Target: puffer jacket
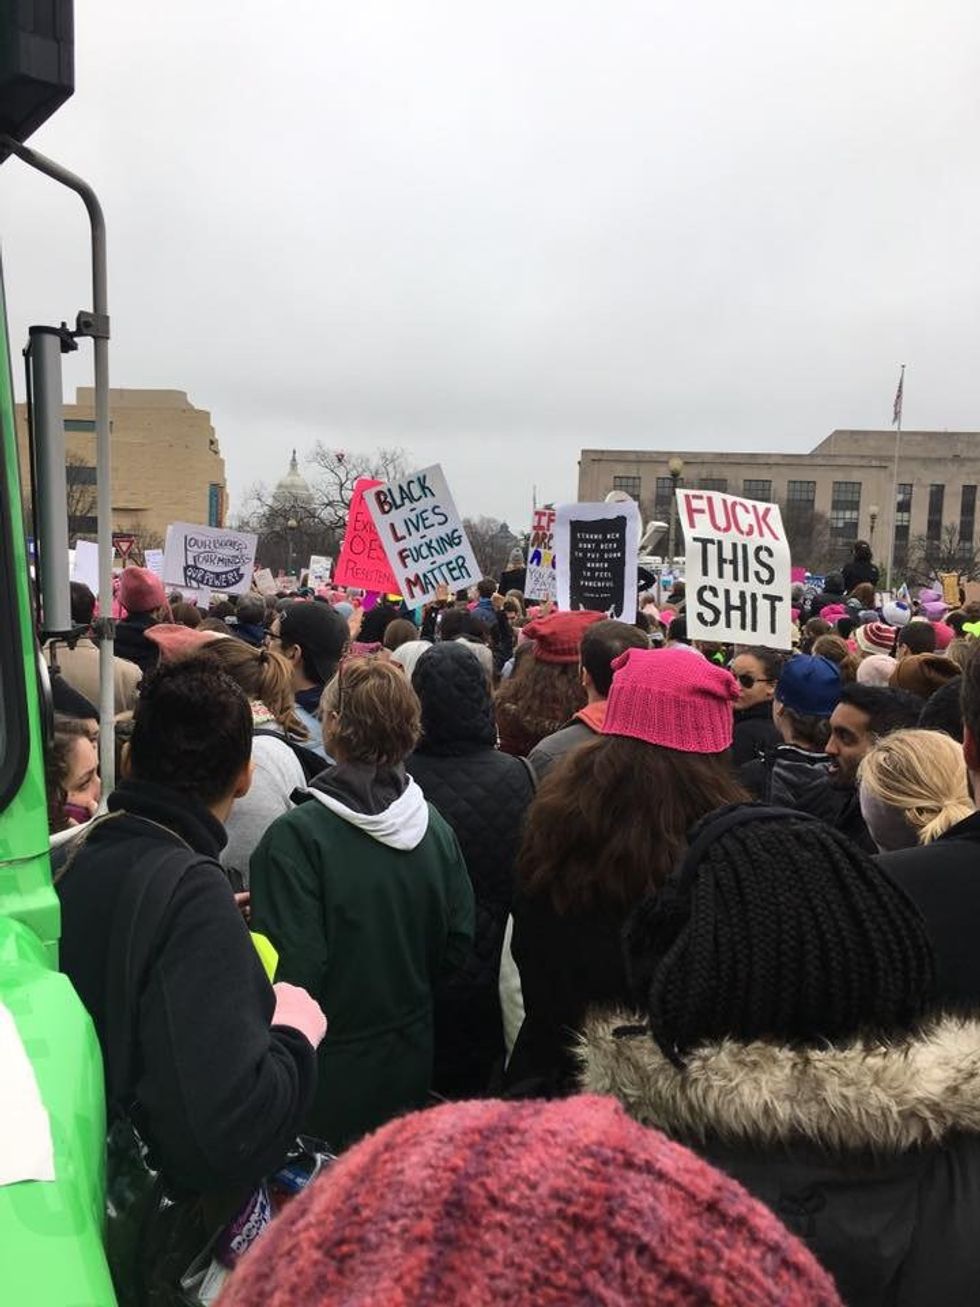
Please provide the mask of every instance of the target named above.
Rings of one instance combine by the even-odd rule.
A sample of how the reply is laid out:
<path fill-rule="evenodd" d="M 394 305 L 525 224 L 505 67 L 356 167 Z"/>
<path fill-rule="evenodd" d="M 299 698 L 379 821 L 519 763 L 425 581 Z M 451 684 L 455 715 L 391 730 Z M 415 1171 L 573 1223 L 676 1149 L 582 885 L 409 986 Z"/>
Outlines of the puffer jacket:
<path fill-rule="evenodd" d="M 616 1096 L 632 1116 L 690 1147 L 743 1184 L 804 1241 L 832 1275 L 848 1307 L 974 1307 L 980 1281 L 980 1021 L 943 1017 L 897 1044 L 855 1042 L 846 1046 L 805 1049 L 728 1039 L 692 1050 L 681 1070 L 665 1057 L 641 1022 L 626 1012 L 590 1017 L 580 1049 L 582 1091 Z"/>
<path fill-rule="evenodd" d="M 826 773 L 831 758 L 824 753 L 805 750 L 793 745 L 782 744 L 765 753 L 762 758 L 755 758 L 738 768 L 739 780 L 756 798 L 768 803 L 794 807 L 803 791 Z"/>
<path fill-rule="evenodd" d="M 497 985 L 503 937 L 514 894 L 514 866 L 524 818 L 534 792 L 533 774 L 525 762 L 497 751 L 492 703 L 487 682 L 477 658 L 462 644 L 450 642 L 435 645 L 419 662 L 411 679 L 422 706 L 422 740 L 405 765 L 427 799 L 453 828 L 463 853 L 475 895 L 475 930 L 473 951 L 464 969 L 446 981 L 435 994 L 435 1090 L 450 1098 L 484 1094 L 494 1068 L 502 1062 L 504 1050 L 502 1023 Z"/>

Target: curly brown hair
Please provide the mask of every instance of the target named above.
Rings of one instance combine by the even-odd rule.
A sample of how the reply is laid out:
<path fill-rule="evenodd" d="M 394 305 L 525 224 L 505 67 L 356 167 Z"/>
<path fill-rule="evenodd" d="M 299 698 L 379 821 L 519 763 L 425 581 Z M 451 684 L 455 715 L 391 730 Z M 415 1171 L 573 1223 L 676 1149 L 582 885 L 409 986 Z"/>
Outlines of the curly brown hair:
<path fill-rule="evenodd" d="M 402 763 L 415 746 L 420 736 L 420 707 L 418 699 L 400 668 L 393 664 L 376 658 L 357 657 L 348 659 L 342 664 L 337 677 L 337 706 L 325 722 L 324 734 L 327 750 L 342 762 L 359 762 L 381 767 L 391 767 Z"/>
<path fill-rule="evenodd" d="M 607 907 L 630 909 L 648 892 L 659 888 L 685 851 L 688 828 L 720 805 L 750 801 L 750 797 L 735 779 L 727 752 L 713 755 L 689 754 L 626 737 L 604 736 L 570 753 L 546 775 L 531 807 L 518 860 L 518 872 L 525 894 L 547 894 L 557 912 L 568 913 Z"/>
<path fill-rule="evenodd" d="M 508 752 L 526 754 L 546 736 L 558 730 L 586 705 L 587 695 L 581 683 L 578 663 L 563 664 L 547 663 L 536 658 L 533 651 L 518 659 L 512 677 L 501 684 L 496 696 L 496 713 L 502 748 Z"/>

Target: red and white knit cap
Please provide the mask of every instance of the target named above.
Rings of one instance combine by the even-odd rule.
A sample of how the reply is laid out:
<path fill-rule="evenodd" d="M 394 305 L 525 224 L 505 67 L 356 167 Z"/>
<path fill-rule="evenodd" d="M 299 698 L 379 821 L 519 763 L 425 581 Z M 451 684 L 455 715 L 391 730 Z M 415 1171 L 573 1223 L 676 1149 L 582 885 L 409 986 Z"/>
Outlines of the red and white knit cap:
<path fill-rule="evenodd" d="M 629 648 L 611 664 L 614 670 L 602 733 L 639 739 L 652 744 L 688 753 L 717 754 L 731 747 L 733 732 L 733 706 L 740 692 L 732 673 L 685 648 L 650 650 Z"/>
<path fill-rule="evenodd" d="M 552 1102 L 468 1101 L 397 1119 L 356 1146 L 287 1208 L 240 1262 L 221 1297 L 221 1307 L 487 1307 L 582 1307 L 586 1304 L 692 1307 L 696 1304 L 734 1304 L 750 1307 L 841 1307 L 830 1277 L 775 1217 L 735 1182 L 659 1132 L 632 1121 L 612 1098 L 583 1096 Z"/>

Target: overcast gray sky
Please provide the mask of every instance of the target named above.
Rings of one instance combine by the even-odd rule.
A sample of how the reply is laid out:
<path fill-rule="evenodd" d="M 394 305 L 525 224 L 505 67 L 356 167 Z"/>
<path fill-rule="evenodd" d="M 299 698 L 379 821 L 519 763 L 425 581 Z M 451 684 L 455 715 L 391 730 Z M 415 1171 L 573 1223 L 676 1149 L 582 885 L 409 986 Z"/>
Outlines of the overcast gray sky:
<path fill-rule="evenodd" d="M 490 513 L 523 527 L 535 482 L 540 499 L 575 498 L 577 452 L 584 446 L 806 450 L 835 427 L 887 427 L 900 362 L 907 362 L 905 428 L 980 428 L 980 101 L 976 89 L 980 11 L 972 0 L 743 0 L 519 0 L 365 0 L 272 4 L 247 0 L 81 0 L 76 5 L 76 94 L 33 142 L 93 182 L 109 219 L 113 385 L 180 388 L 213 414 L 235 499 L 254 480 L 276 481 L 294 443 L 303 453 L 319 438 L 346 450 L 400 443 L 417 466 L 441 461 L 463 513 Z M 90 300 L 83 210 L 76 199 L 12 161 L 0 168 L 0 221 L 15 350 L 30 322 L 69 319 Z M 66 387 L 90 382 L 89 353 L 69 364 Z"/>

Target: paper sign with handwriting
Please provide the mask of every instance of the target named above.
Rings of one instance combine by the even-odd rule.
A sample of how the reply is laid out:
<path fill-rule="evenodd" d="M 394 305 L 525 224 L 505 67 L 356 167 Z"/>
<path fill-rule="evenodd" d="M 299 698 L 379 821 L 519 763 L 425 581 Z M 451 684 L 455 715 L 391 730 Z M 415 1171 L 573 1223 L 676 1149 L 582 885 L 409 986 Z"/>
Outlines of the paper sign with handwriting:
<path fill-rule="evenodd" d="M 178 522 L 168 528 L 164 557 L 163 578 L 165 584 L 228 594 L 243 594 L 250 589 L 257 543 L 257 535 Z"/>
<path fill-rule="evenodd" d="M 482 575 L 440 466 L 434 465 L 399 480 L 367 491 L 365 501 L 397 581 L 395 588 L 411 607 L 434 598 L 441 583 L 455 591 L 474 585 Z"/>

